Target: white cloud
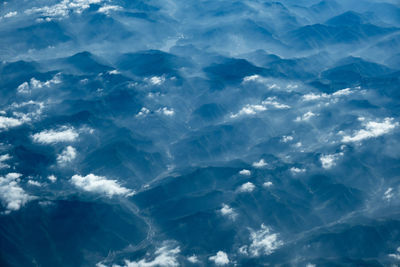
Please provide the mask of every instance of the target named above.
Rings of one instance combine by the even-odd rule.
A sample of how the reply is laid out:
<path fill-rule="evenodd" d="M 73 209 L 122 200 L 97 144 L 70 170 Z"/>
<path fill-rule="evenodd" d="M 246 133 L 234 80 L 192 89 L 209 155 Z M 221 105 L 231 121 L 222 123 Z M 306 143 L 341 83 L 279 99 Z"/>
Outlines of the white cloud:
<path fill-rule="evenodd" d="M 370 121 L 366 123 L 364 123 L 364 129 L 359 130 L 355 132 L 352 136 L 349 135 L 343 136 L 342 141 L 346 143 L 351 142 L 358 142 L 366 139 L 375 138 L 389 133 L 396 128 L 399 124 L 398 122 L 394 122 L 394 118 L 390 118 L 386 117 L 382 122 Z"/>
<path fill-rule="evenodd" d="M 254 184 L 250 182 L 247 182 L 243 184 L 238 188 L 238 192 L 243 193 L 248 193 L 252 192 L 255 188 L 255 185 Z"/>
<path fill-rule="evenodd" d="M 266 111 L 266 110 L 270 107 L 277 109 L 286 109 L 291 107 L 285 104 L 282 104 L 276 101 L 276 97 L 268 97 L 268 98 L 261 102 L 261 104 L 248 104 L 243 107 L 238 113 L 234 114 L 231 115 L 231 118 L 236 118 L 243 115 L 254 115 L 260 112 Z"/>
<path fill-rule="evenodd" d="M 227 217 L 232 220 L 235 220 L 237 216 L 237 214 L 234 209 L 229 206 L 225 204 L 224 203 L 222 207 L 219 211 L 221 214 L 222 215 Z"/>
<path fill-rule="evenodd" d="M 162 85 L 165 81 L 165 77 L 163 76 L 154 76 L 150 78 L 149 78 L 144 79 L 147 80 L 150 84 L 155 85 Z"/>
<path fill-rule="evenodd" d="M 276 101 L 276 97 L 268 97 L 266 100 L 262 101 L 262 104 L 266 106 L 271 106 L 277 109 L 287 109 L 291 107 L 285 104 L 282 104 Z"/>
<path fill-rule="evenodd" d="M 114 75 L 120 74 L 121 73 L 117 70 L 115 69 L 113 70 L 108 72 L 109 74 Z"/>
<path fill-rule="evenodd" d="M 77 153 L 75 148 L 71 146 L 67 146 L 62 152 L 62 153 L 57 156 L 57 163 L 61 165 L 71 162 L 76 158 Z"/>
<path fill-rule="evenodd" d="M 400 261 L 400 254 L 398 253 L 396 254 L 388 254 L 388 256 L 396 260 Z"/>
<path fill-rule="evenodd" d="M 338 160 L 340 156 L 344 156 L 342 155 L 345 153 L 341 152 L 337 154 L 331 154 L 321 155 L 320 157 L 320 161 L 324 169 L 329 169 L 336 165 L 336 161 Z"/>
<path fill-rule="evenodd" d="M 11 11 L 13 12 L 9 12 L 3 16 L 5 17 L 3 18 L 10 18 L 15 16 L 19 13 L 16 11 Z"/>
<path fill-rule="evenodd" d="M 192 255 L 192 256 L 187 257 L 187 260 L 193 264 L 199 263 L 199 260 L 196 255 Z"/>
<path fill-rule="evenodd" d="M 243 82 L 259 81 L 262 80 L 262 77 L 258 75 L 250 75 L 252 76 L 247 76 L 243 78 Z"/>
<path fill-rule="evenodd" d="M 36 102 L 31 100 L 27 102 L 17 103 L 12 103 L 7 109 L 12 112 L 12 117 L 4 115 L 8 113 L 4 111 L 0 113 L 4 116 L 0 116 L 0 130 L 7 130 L 11 128 L 19 126 L 34 119 L 38 119 L 43 111 L 44 105 L 42 102 Z"/>
<path fill-rule="evenodd" d="M 102 176 L 97 176 L 93 174 L 89 174 L 85 176 L 75 175 L 70 179 L 70 182 L 79 188 L 85 191 L 99 194 L 103 194 L 107 196 L 107 197 L 111 197 L 115 195 L 127 196 L 131 196 L 135 193 L 133 191 L 124 187 L 119 184 L 117 180 L 109 180 Z"/>
<path fill-rule="evenodd" d="M 0 169 L 8 168 L 11 166 L 8 164 L 3 162 L 7 161 L 11 159 L 11 156 L 8 154 L 3 154 L 5 155 L 0 155 Z"/>
<path fill-rule="evenodd" d="M 319 94 L 309 93 L 304 95 L 302 96 L 304 97 L 302 97 L 304 101 L 311 101 L 318 100 L 322 98 L 328 98 L 331 96 L 325 93 Z"/>
<path fill-rule="evenodd" d="M 329 154 L 331 155 L 321 155 L 320 158 L 321 163 L 323 168 L 328 169 L 329 169 L 335 165 L 337 164 L 335 162 L 336 158 L 334 154 Z"/>
<path fill-rule="evenodd" d="M 266 181 L 268 182 L 264 182 L 263 185 L 265 188 L 268 188 L 273 186 L 273 183 L 270 181 Z"/>
<path fill-rule="evenodd" d="M 30 86 L 28 82 L 25 82 L 21 84 L 17 87 L 17 92 L 20 93 L 29 93 L 30 91 Z"/>
<path fill-rule="evenodd" d="M 346 88 L 337 91 L 332 94 L 321 93 L 321 94 L 310 93 L 303 95 L 302 99 L 304 100 L 302 101 L 314 101 L 322 99 L 330 99 L 334 97 L 338 97 L 345 96 L 349 95 L 353 93 L 350 88 Z"/>
<path fill-rule="evenodd" d="M 161 96 L 165 96 L 159 92 L 156 92 L 152 93 L 154 92 L 149 92 L 147 95 L 147 97 L 152 99 L 157 98 Z"/>
<path fill-rule="evenodd" d="M 293 141 L 294 137 L 293 139 L 293 136 L 283 136 L 281 140 L 283 143 L 286 143 L 290 141 Z"/>
<path fill-rule="evenodd" d="M 262 168 L 268 165 L 265 161 L 264 159 L 261 159 L 257 162 L 253 162 L 252 166 L 256 168 Z"/>
<path fill-rule="evenodd" d="M 245 176 L 250 176 L 251 175 L 251 171 L 246 169 L 242 169 L 244 170 L 239 171 L 239 174 Z"/>
<path fill-rule="evenodd" d="M 141 117 L 145 116 L 150 113 L 150 110 L 145 107 L 142 107 L 140 111 L 139 111 L 137 115 L 136 113 L 136 117 Z"/>
<path fill-rule="evenodd" d="M 238 113 L 234 114 L 231 115 L 231 118 L 236 118 L 243 115 L 254 115 L 261 112 L 268 110 L 268 106 L 277 109 L 286 109 L 291 107 L 285 104 L 282 104 L 276 101 L 276 97 L 268 97 L 268 98 L 261 102 L 261 104 L 248 104 L 243 107 Z"/>
<path fill-rule="evenodd" d="M 25 122 L 23 119 L 19 119 L 10 117 L 0 116 L 0 130 L 8 130 L 9 128 L 16 127 L 21 125 Z"/>
<path fill-rule="evenodd" d="M 167 116 L 173 116 L 175 113 L 174 109 L 170 108 L 172 109 L 168 109 L 167 107 L 164 107 L 159 109 L 155 112 L 160 113 Z"/>
<path fill-rule="evenodd" d="M 17 118 L 23 123 L 31 121 L 33 119 L 39 119 L 42 113 L 45 106 L 43 102 L 38 102 L 31 100 L 30 101 L 18 103 L 13 103 L 9 106 L 9 110 L 10 110 L 14 111 L 12 113 L 15 118 Z"/>
<path fill-rule="evenodd" d="M 291 169 L 290 167 L 290 171 L 294 174 L 296 174 L 303 173 L 307 170 L 303 168 L 292 167 Z"/>
<path fill-rule="evenodd" d="M 271 84 L 273 85 L 269 85 L 268 88 L 271 89 L 280 89 L 280 86 L 276 84 Z"/>
<path fill-rule="evenodd" d="M 178 247 L 173 248 L 172 249 L 170 245 L 165 245 L 160 248 L 156 250 L 154 259 L 149 261 L 145 259 L 141 259 L 140 261 L 133 261 L 125 260 L 125 264 L 124 267 L 175 267 L 179 266 L 179 264 L 177 258 L 178 257 L 180 252 L 180 248 Z M 113 267 L 122 267 L 118 265 L 117 265 L 113 265 Z"/>
<path fill-rule="evenodd" d="M 218 251 L 216 255 L 214 256 L 209 257 L 209 260 L 214 262 L 216 266 L 221 266 L 229 264 L 230 261 L 227 254 L 226 253 L 222 251 Z"/>
<path fill-rule="evenodd" d="M 34 78 L 31 78 L 30 82 L 25 82 L 18 86 L 17 88 L 17 92 L 23 94 L 27 94 L 32 92 L 32 90 L 40 89 L 45 88 L 50 88 L 52 85 L 61 84 L 60 73 L 58 73 L 50 80 L 43 82 L 40 81 Z"/>
<path fill-rule="evenodd" d="M 332 94 L 334 96 L 345 96 L 350 94 L 353 93 L 350 88 L 344 88 L 346 89 L 342 89 L 337 91 Z"/>
<path fill-rule="evenodd" d="M 298 142 L 293 145 L 298 148 L 302 147 L 302 143 L 300 142 Z"/>
<path fill-rule="evenodd" d="M 43 185 L 39 182 L 34 180 L 28 180 L 28 184 L 34 186 L 40 187 Z"/>
<path fill-rule="evenodd" d="M 19 185 L 21 174 L 17 173 L 9 173 L 4 176 L 0 176 L 0 199 L 2 204 L 6 209 L 6 213 L 13 211 L 19 210 L 23 206 L 30 200 L 34 199 L 34 197 L 27 194 Z"/>
<path fill-rule="evenodd" d="M 396 253 L 390 254 L 388 254 L 388 256 L 398 261 L 400 261 L 400 247 L 398 247 L 396 251 Z"/>
<path fill-rule="evenodd" d="M 316 116 L 316 114 L 310 111 L 307 112 L 301 116 L 298 116 L 295 120 L 296 122 L 307 121 L 311 119 L 312 117 Z"/>
<path fill-rule="evenodd" d="M 246 245 L 242 246 L 238 249 L 238 250 L 240 254 L 244 254 L 244 255 L 248 256 L 248 246 Z"/>
<path fill-rule="evenodd" d="M 252 105 L 248 104 L 246 106 L 241 109 L 238 113 L 234 114 L 231 115 L 231 118 L 235 118 L 244 115 L 254 115 L 260 112 L 267 110 L 267 109 L 264 105 L 256 104 Z"/>
<path fill-rule="evenodd" d="M 286 87 L 286 88 L 291 90 L 292 89 L 297 89 L 298 87 L 298 85 L 296 84 L 288 84 Z"/>
<path fill-rule="evenodd" d="M 62 142 L 71 142 L 75 141 L 78 137 L 79 135 L 77 131 L 72 127 L 63 126 L 56 130 L 45 130 L 41 132 L 34 134 L 32 137 L 34 141 L 39 143 L 46 144 L 50 144 Z"/>
<path fill-rule="evenodd" d="M 394 196 L 393 189 L 394 188 L 390 187 L 384 192 L 384 194 L 383 198 L 388 201 L 390 201 L 393 197 Z"/>
<path fill-rule="evenodd" d="M 53 183 L 57 181 L 57 177 L 54 175 L 49 175 L 47 178 Z"/>
<path fill-rule="evenodd" d="M 98 12 L 108 14 L 112 11 L 117 11 L 122 10 L 122 7 L 121 6 L 113 5 L 105 5 L 101 7 L 98 10 Z"/>
<path fill-rule="evenodd" d="M 24 12 L 27 14 L 31 14 L 38 13 L 43 16 L 54 17 L 66 17 L 71 13 L 69 12 L 82 13 L 84 10 L 89 8 L 91 3 L 92 4 L 100 3 L 104 0 L 62 0 L 62 1 L 54 5 L 50 6 L 36 7 L 29 9 Z"/>
<path fill-rule="evenodd" d="M 241 253 L 249 255 L 253 257 L 257 257 L 261 255 L 269 255 L 273 253 L 276 249 L 283 245 L 282 241 L 278 239 L 278 235 L 275 233 L 271 233 L 271 230 L 266 226 L 263 223 L 260 230 L 256 231 L 250 229 L 251 233 L 250 234 L 250 238 L 251 244 L 248 246 L 244 246 L 240 248 Z"/>

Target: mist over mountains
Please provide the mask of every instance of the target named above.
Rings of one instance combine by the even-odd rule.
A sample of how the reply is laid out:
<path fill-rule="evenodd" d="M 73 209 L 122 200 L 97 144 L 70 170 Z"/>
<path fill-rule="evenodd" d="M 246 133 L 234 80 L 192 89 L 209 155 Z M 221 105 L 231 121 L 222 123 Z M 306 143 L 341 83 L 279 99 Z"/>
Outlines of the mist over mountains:
<path fill-rule="evenodd" d="M 114 0 L 9 0 L 0 3 L 0 266 L 169 266 L 397 266 L 400 261 L 400 5 L 397 0 L 329 0 L 325 1 L 205 0 L 132 1 Z"/>

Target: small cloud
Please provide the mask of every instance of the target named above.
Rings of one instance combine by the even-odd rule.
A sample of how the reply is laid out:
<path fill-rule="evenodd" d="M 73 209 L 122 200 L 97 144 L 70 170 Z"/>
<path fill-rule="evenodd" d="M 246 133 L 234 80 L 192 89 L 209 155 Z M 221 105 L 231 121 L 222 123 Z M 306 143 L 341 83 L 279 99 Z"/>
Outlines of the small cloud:
<path fill-rule="evenodd" d="M 268 188 L 273 186 L 273 183 L 270 181 L 265 182 L 263 183 L 263 187 Z"/>
<path fill-rule="evenodd" d="M 328 169 L 329 169 L 335 165 L 336 164 L 335 161 L 335 155 L 322 155 L 320 158 L 321 163 L 323 168 Z"/>
<path fill-rule="evenodd" d="M 113 5 L 105 5 L 101 7 L 98 10 L 98 12 L 108 14 L 112 11 L 117 11 L 122 10 L 122 7 L 121 6 Z"/>
<path fill-rule="evenodd" d="M 57 156 L 57 163 L 60 165 L 64 165 L 73 161 L 76 157 L 77 153 L 75 148 L 71 146 L 67 146 L 62 152 L 62 153 Z"/>
<path fill-rule="evenodd" d="M 256 168 L 262 168 L 267 166 L 268 164 L 263 160 L 265 159 L 261 159 L 257 162 L 253 162 L 252 166 Z"/>
<path fill-rule="evenodd" d="M 78 137 L 79 135 L 77 131 L 72 127 L 63 126 L 56 130 L 45 130 L 41 132 L 37 133 L 32 136 L 34 142 L 45 144 L 51 144 L 63 142 L 71 142 L 75 141 Z"/>
<path fill-rule="evenodd" d="M 148 108 L 144 107 L 141 108 L 141 109 L 135 117 L 143 117 L 150 113 L 150 110 Z"/>
<path fill-rule="evenodd" d="M 68 17 L 71 12 L 75 13 L 80 14 L 85 10 L 89 8 L 91 4 L 99 4 L 104 0 L 64 0 L 54 5 L 38 7 L 34 7 L 25 11 L 26 14 L 33 14 L 37 13 L 43 16 L 50 17 Z"/>
<path fill-rule="evenodd" d="M 396 251 L 396 253 L 388 254 L 389 257 L 394 259 L 398 261 L 400 261 L 400 247 L 398 247 Z"/>
<path fill-rule="evenodd" d="M 290 171 L 293 173 L 291 174 L 297 174 L 306 172 L 306 169 L 302 168 L 293 167 L 291 169 L 290 167 Z"/>
<path fill-rule="evenodd" d="M 19 210 L 23 206 L 31 200 L 35 198 L 26 193 L 19 185 L 21 174 L 17 173 L 9 173 L 4 176 L 0 176 L 0 199 L 2 204 L 6 209 L 5 213 L 9 213 L 13 211 Z"/>
<path fill-rule="evenodd" d="M 222 207 L 219 211 L 221 214 L 222 215 L 227 217 L 232 220 L 235 220 L 237 216 L 237 214 L 234 209 L 229 206 L 225 204 L 224 203 Z"/>
<path fill-rule="evenodd" d="M 10 166 L 10 165 L 3 162 L 10 160 L 12 157 L 8 154 L 3 154 L 5 155 L 0 155 L 0 169 L 9 168 Z"/>
<path fill-rule="evenodd" d="M 156 267 L 175 267 L 179 266 L 178 259 L 177 259 L 179 255 L 180 251 L 179 247 L 172 248 L 171 245 L 166 243 L 166 244 L 156 250 L 154 259 L 150 260 L 142 259 L 138 261 L 133 261 L 125 260 L 125 264 L 123 267 Z M 123 266 L 116 265 L 113 265 L 113 267 L 121 267 Z"/>
<path fill-rule="evenodd" d="M 252 76 L 247 76 L 243 78 L 243 82 L 247 82 L 258 81 L 262 80 L 262 77 L 259 75 L 250 75 Z"/>
<path fill-rule="evenodd" d="M 275 108 L 278 109 L 286 109 L 290 108 L 290 106 L 285 104 L 282 104 L 276 101 L 276 97 L 268 97 L 266 100 L 262 101 L 262 104 L 266 106 L 270 106 Z"/>
<path fill-rule="evenodd" d="M 42 185 L 40 182 L 32 180 L 28 180 L 28 184 L 32 186 L 41 187 Z"/>
<path fill-rule="evenodd" d="M 383 198 L 387 201 L 390 201 L 393 197 L 394 196 L 393 189 L 394 188 L 390 187 L 384 192 L 384 194 Z"/>
<path fill-rule="evenodd" d="M 310 111 L 307 112 L 301 116 L 298 116 L 295 120 L 296 122 L 307 121 L 311 119 L 312 117 L 317 116 L 316 114 Z"/>
<path fill-rule="evenodd" d="M 216 266 L 221 266 L 229 264 L 230 261 L 227 254 L 226 253 L 222 251 L 218 251 L 216 255 L 214 256 L 209 257 L 209 260 L 214 262 Z"/>
<path fill-rule="evenodd" d="M 293 145 L 298 148 L 302 147 L 302 143 L 300 142 L 298 142 Z"/>
<path fill-rule="evenodd" d="M 5 17 L 3 18 L 9 18 L 17 16 L 18 12 L 16 11 L 11 11 L 13 12 L 9 12 L 3 16 Z"/>
<path fill-rule="evenodd" d="M 238 192 L 241 193 L 248 193 L 252 192 L 255 188 L 255 185 L 253 183 L 249 182 L 248 182 L 244 184 L 243 184 L 238 188 Z"/>
<path fill-rule="evenodd" d="M 75 175 L 70 179 L 71 183 L 77 187 L 85 191 L 99 194 L 103 194 L 107 196 L 107 197 L 111 197 L 115 195 L 127 196 L 131 196 L 135 193 L 131 190 L 121 186 L 117 180 L 109 180 L 102 176 L 97 176 L 93 174 L 89 174 L 85 176 Z"/>
<path fill-rule="evenodd" d="M 50 80 L 43 82 L 40 81 L 35 78 L 31 78 L 29 83 L 27 82 L 22 83 L 22 84 L 17 87 L 17 92 L 23 94 L 27 94 L 32 92 L 32 90 L 40 89 L 45 88 L 50 88 L 52 85 L 61 84 L 60 73 L 58 73 Z"/>
<path fill-rule="evenodd" d="M 170 108 L 172 109 L 168 109 L 167 107 L 163 107 L 163 108 L 157 110 L 157 111 L 155 112 L 160 113 L 166 116 L 173 116 L 175 113 L 174 109 Z"/>
<path fill-rule="evenodd" d="M 7 112 L 2 111 L 0 117 L 0 130 L 7 130 L 10 128 L 16 127 L 31 121 L 32 119 L 36 119 L 40 118 L 40 116 L 44 108 L 44 104 L 41 102 L 37 102 L 30 100 L 30 101 L 19 103 L 12 103 L 7 109 L 12 112 L 12 117 L 6 116 Z"/>
<path fill-rule="evenodd" d="M 49 178 L 47 179 L 53 183 L 57 181 L 57 177 L 54 175 L 50 175 L 46 178 Z"/>
<path fill-rule="evenodd" d="M 260 255 L 260 254 L 269 255 L 273 253 L 276 249 L 283 245 L 283 242 L 278 239 L 278 235 L 275 233 L 272 234 L 270 229 L 266 226 L 263 223 L 260 230 L 256 231 L 251 231 L 250 238 L 252 243 L 250 244 L 249 249 L 250 254 L 256 257 Z"/>
<path fill-rule="evenodd" d="M 399 122 L 394 122 L 394 118 L 390 118 L 386 117 L 382 122 L 370 121 L 366 123 L 364 123 L 364 129 L 359 130 L 355 132 L 352 136 L 348 135 L 343 136 L 342 141 L 342 142 L 346 143 L 351 142 L 359 142 L 366 139 L 375 138 L 389 133 L 399 126 Z"/>
<path fill-rule="evenodd" d="M 192 255 L 192 256 L 187 257 L 187 260 L 193 264 L 199 263 L 199 260 L 197 256 L 196 255 Z"/>
<path fill-rule="evenodd" d="M 113 70 L 108 72 L 108 74 L 115 75 L 119 74 L 121 73 L 117 70 L 115 69 Z"/>
<path fill-rule="evenodd" d="M 283 136 L 281 140 L 283 143 L 287 143 L 288 142 L 293 141 L 294 137 L 293 139 L 293 136 Z"/>
<path fill-rule="evenodd" d="M 267 87 L 270 89 L 280 89 L 280 86 L 276 84 L 272 84 Z"/>
<path fill-rule="evenodd" d="M 341 153 L 335 154 L 331 154 L 321 155 L 320 157 L 320 161 L 324 169 L 329 169 L 336 165 L 336 161 L 338 160 L 341 155 L 342 157 L 344 153 L 342 151 Z"/>
<path fill-rule="evenodd" d="M 351 94 L 352 93 L 353 93 L 350 88 L 344 88 L 346 89 L 342 89 L 337 91 L 332 94 L 334 96 L 346 96 Z"/>
<path fill-rule="evenodd" d="M 250 176 L 251 175 L 251 171 L 246 169 L 242 169 L 244 170 L 239 171 L 239 174 L 245 176 Z"/>
<path fill-rule="evenodd" d="M 155 85 L 157 86 L 162 85 L 165 81 L 166 80 L 164 76 L 154 76 L 150 78 L 145 78 L 145 80 L 149 82 L 151 85 Z"/>
<path fill-rule="evenodd" d="M 349 95 L 353 93 L 350 88 L 346 88 L 337 91 L 332 94 L 328 94 L 324 93 L 320 94 L 310 93 L 303 95 L 302 100 L 305 101 L 314 101 L 322 99 L 328 99 L 340 97 Z"/>
<path fill-rule="evenodd" d="M 328 98 L 331 96 L 325 93 L 319 94 L 309 93 L 302 96 L 303 101 L 313 101 L 318 100 L 324 98 Z"/>
<path fill-rule="evenodd" d="M 253 257 L 257 257 L 263 255 L 269 255 L 273 253 L 277 249 L 283 245 L 282 241 L 278 239 L 278 235 L 275 233 L 271 233 L 270 228 L 262 224 L 260 230 L 255 231 L 250 228 L 250 238 L 251 244 L 248 246 L 242 246 L 239 251 L 243 254 L 252 256 Z"/>
<path fill-rule="evenodd" d="M 241 109 L 238 113 L 234 114 L 231 115 L 231 118 L 236 118 L 243 115 L 254 115 L 260 112 L 267 110 L 267 108 L 263 105 L 256 104 L 252 105 L 248 104 L 246 106 Z"/>
<path fill-rule="evenodd" d="M 10 117 L 0 116 L 0 130 L 7 130 L 10 128 L 16 127 L 22 125 L 25 121 L 26 120 L 14 118 Z"/>

